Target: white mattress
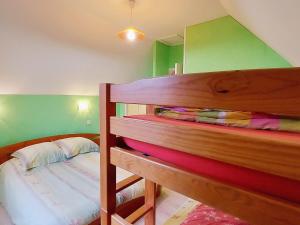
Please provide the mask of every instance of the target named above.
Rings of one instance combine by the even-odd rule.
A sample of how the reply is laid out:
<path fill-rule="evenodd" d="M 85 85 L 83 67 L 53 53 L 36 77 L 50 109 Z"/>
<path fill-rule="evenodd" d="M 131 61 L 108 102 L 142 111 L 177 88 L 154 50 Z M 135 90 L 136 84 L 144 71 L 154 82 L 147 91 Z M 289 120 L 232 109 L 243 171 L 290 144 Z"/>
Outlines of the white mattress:
<path fill-rule="evenodd" d="M 0 201 L 7 210 L 15 225 L 83 225 L 88 224 L 99 217 L 100 201 L 100 189 L 99 185 L 100 171 L 100 161 L 99 153 L 93 152 L 94 153 L 82 154 L 77 156 L 70 160 L 63 162 L 55 163 L 48 166 L 41 167 L 24 172 L 21 167 L 18 159 L 11 159 L 0 166 Z M 117 203 L 120 204 L 143 195 L 145 182 L 141 181 L 117 194 Z M 119 168 L 117 170 L 117 182 L 133 174 Z"/>

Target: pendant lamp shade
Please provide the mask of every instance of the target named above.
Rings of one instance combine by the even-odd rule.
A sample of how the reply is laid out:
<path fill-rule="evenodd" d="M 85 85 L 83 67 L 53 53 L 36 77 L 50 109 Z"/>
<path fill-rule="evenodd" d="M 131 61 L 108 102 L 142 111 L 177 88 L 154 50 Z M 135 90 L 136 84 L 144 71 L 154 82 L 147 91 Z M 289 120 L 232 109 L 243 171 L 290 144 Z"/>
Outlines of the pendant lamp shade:
<path fill-rule="evenodd" d="M 121 40 L 126 40 L 132 42 L 139 40 L 143 40 L 145 38 L 145 34 L 140 30 L 132 26 L 131 26 L 119 32 L 118 35 Z M 135 0 L 129 0 L 130 9 L 131 11 L 130 18 L 130 22 L 132 25 L 133 9 L 135 5 Z"/>

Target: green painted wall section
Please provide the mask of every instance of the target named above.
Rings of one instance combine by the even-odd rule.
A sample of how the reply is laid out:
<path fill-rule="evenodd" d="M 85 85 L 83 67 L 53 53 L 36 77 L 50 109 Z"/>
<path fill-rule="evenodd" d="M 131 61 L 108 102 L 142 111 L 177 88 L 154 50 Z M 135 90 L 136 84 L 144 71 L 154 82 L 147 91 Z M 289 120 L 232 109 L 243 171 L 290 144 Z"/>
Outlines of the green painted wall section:
<path fill-rule="evenodd" d="M 166 45 L 158 41 L 157 40 L 154 44 L 153 55 L 153 74 L 154 76 L 159 75 L 163 75 L 168 74 L 169 62 L 169 46 Z"/>
<path fill-rule="evenodd" d="M 191 26 L 186 28 L 185 51 L 185 59 L 184 72 L 187 73 L 213 71 L 231 70 L 240 69 L 270 68 L 273 67 L 290 67 L 291 65 L 283 58 L 258 38 L 230 16 L 226 16 L 212 21 Z"/>
<path fill-rule="evenodd" d="M 158 41 L 157 40 L 154 44 L 153 49 L 153 75 L 156 76 L 163 75 L 167 75 L 169 72 L 169 68 L 173 68 L 175 65 L 175 63 L 183 63 L 183 45 L 173 46 L 169 46 L 165 44 Z"/>
<path fill-rule="evenodd" d="M 36 95 L 0 95 L 0 146 L 4 146 L 26 140 L 47 136 L 71 133 L 95 133 L 99 132 L 99 125 L 98 116 L 99 112 L 98 105 L 98 97 L 94 96 L 58 96 Z M 89 110 L 86 112 L 78 112 L 78 102 L 81 101 L 88 102 L 89 106 Z M 123 113 L 122 109 L 119 105 L 117 108 L 118 114 Z M 87 120 L 91 121 L 91 125 L 87 125 Z"/>
<path fill-rule="evenodd" d="M 183 52 L 184 48 L 183 45 L 179 45 L 175 46 L 170 46 L 169 49 L 169 57 L 168 61 L 169 67 L 170 68 L 174 67 L 176 63 L 184 64 L 183 63 Z"/>

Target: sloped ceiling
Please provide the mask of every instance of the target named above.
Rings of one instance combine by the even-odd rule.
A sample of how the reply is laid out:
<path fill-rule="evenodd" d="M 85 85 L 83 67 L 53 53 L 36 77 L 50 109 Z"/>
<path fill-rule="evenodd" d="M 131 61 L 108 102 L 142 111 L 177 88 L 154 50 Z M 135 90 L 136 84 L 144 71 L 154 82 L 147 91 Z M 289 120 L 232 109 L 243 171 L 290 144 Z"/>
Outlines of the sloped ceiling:
<path fill-rule="evenodd" d="M 294 66 L 300 66 L 300 10 L 300 0 L 221 0 L 221 2 L 227 12 L 238 21 L 252 32 L 280 54 Z"/>
<path fill-rule="evenodd" d="M 142 77 L 150 66 L 151 48 L 153 40 L 166 36 L 183 32 L 186 24 L 193 24 L 210 20 L 226 15 L 225 11 L 218 0 L 137 0 L 134 12 L 134 25 L 146 33 L 146 40 L 139 43 L 129 44 L 118 40 L 116 33 L 128 26 L 130 13 L 128 0 L 13 0 L 0 0 L 0 93 L 19 94 L 97 94 L 99 82 L 112 82 L 116 83 L 125 82 Z"/>
<path fill-rule="evenodd" d="M 203 22 L 230 14 L 232 16 L 285 58 L 294 66 L 300 66 L 300 30 L 299 26 L 300 16 L 300 0 L 294 0 L 138 0 L 134 12 L 134 24 L 146 33 L 146 40 L 139 43 L 129 44 L 118 40 L 116 33 L 129 25 L 129 9 L 127 0 L 0 0 L 0 94 L 50 94 L 97 95 L 99 82 L 112 82 L 116 83 L 125 82 L 145 76 L 151 65 L 151 48 L 153 40 L 171 35 L 181 34 L 185 26 Z"/>

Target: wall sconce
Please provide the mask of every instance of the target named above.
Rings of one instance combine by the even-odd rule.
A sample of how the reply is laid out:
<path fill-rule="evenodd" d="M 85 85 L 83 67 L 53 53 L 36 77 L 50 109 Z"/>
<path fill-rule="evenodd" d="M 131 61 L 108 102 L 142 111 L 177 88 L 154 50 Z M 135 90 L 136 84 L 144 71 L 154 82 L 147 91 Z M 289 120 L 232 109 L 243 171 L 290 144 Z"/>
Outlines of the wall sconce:
<path fill-rule="evenodd" d="M 80 101 L 82 102 L 78 102 L 78 111 L 81 112 L 87 112 L 89 110 L 89 106 L 88 102 L 84 101 Z"/>

